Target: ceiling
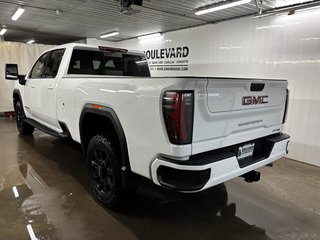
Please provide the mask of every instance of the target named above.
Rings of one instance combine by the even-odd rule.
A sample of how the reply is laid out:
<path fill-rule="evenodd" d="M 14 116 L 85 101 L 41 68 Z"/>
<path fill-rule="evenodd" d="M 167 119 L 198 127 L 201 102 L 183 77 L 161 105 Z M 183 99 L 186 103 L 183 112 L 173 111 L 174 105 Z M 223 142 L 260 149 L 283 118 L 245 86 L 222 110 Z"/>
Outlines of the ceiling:
<path fill-rule="evenodd" d="M 144 0 L 143 7 L 133 6 L 137 13 L 130 15 L 120 14 L 120 6 L 118 0 L 26 0 L 22 1 L 18 0 L 0 0 L 0 26 L 5 25 L 8 30 L 4 37 L 5 41 L 18 41 L 25 42 L 33 38 L 39 43 L 50 44 L 60 44 L 87 38 L 98 38 L 101 34 L 110 32 L 116 30 L 120 31 L 120 35 L 107 39 L 111 41 L 120 41 L 155 32 L 166 32 L 211 23 L 243 16 L 252 15 L 257 13 L 257 8 L 254 0 L 250 3 L 220 11 L 204 15 L 198 16 L 194 14 L 195 9 L 212 4 L 225 1 L 223 0 Z M 264 0 L 261 6 L 263 10 L 267 10 L 299 3 L 304 2 L 301 0 Z M 19 6 L 24 6 L 25 10 L 24 14 L 16 21 L 12 21 L 11 17 Z M 57 15 L 56 10 L 61 10 L 63 14 Z"/>

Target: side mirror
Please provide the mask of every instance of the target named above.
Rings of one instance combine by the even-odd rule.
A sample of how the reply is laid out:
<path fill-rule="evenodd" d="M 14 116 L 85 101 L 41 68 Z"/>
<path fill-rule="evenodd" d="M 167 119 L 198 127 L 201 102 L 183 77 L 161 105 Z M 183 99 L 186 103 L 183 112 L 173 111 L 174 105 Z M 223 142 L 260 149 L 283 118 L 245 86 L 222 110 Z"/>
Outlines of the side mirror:
<path fill-rule="evenodd" d="M 6 64 L 5 69 L 5 79 L 8 80 L 18 80 L 19 77 L 18 72 L 18 65 L 16 64 Z"/>

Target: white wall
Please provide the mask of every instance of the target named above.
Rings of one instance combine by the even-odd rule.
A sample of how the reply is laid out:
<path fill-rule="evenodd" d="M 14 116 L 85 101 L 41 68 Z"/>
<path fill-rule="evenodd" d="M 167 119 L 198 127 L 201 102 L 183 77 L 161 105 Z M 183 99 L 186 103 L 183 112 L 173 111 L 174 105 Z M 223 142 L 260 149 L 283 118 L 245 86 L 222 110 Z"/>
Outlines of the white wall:
<path fill-rule="evenodd" d="M 254 20 L 250 17 L 168 33 L 164 34 L 163 39 L 140 41 L 135 39 L 118 43 L 120 47 L 144 50 L 189 46 L 190 53 L 188 57 L 176 59 L 172 58 L 163 60 L 172 60 L 173 64 L 177 64 L 177 60 L 188 60 L 188 71 L 174 71 L 152 70 L 152 76 L 174 76 L 185 75 L 227 77 L 275 78 L 288 80 L 291 93 L 288 119 L 285 129 L 292 137 L 289 158 L 320 166 L 320 77 L 320 9 L 301 12 L 291 16 L 283 15 Z M 148 60 L 157 64 L 164 59 Z"/>
<path fill-rule="evenodd" d="M 0 42 L 0 112 L 13 111 L 12 100 L 12 93 L 14 81 L 8 81 L 4 79 L 5 73 L 5 63 L 14 63 L 18 64 L 19 68 L 19 74 L 26 74 L 31 67 L 39 56 L 40 56 L 42 52 L 54 46 L 49 45 L 35 44 L 30 44 L 14 42 Z"/>

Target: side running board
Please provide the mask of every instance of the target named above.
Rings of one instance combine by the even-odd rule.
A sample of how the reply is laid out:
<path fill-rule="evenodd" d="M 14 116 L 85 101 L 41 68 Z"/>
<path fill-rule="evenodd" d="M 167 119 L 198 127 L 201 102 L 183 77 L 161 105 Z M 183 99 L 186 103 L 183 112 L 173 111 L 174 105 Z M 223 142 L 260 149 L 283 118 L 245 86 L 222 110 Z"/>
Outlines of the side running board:
<path fill-rule="evenodd" d="M 24 119 L 25 122 L 44 132 L 55 137 L 66 137 L 70 135 L 64 132 L 60 133 L 53 130 L 36 121 L 32 119 Z"/>

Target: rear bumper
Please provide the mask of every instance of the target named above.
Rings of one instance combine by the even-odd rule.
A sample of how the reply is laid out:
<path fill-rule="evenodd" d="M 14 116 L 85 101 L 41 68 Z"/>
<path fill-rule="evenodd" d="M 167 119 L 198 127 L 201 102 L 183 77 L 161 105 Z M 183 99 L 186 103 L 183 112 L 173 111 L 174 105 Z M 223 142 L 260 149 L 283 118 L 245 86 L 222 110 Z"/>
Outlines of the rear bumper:
<path fill-rule="evenodd" d="M 160 157 L 156 158 L 151 165 L 151 169 L 152 179 L 155 184 L 168 188 L 184 192 L 197 192 L 211 187 L 234 178 L 278 160 L 287 154 L 287 148 L 290 138 L 288 135 L 282 133 L 250 141 L 250 143 L 256 143 L 255 151 L 253 157 L 245 158 L 247 159 L 238 160 L 236 152 L 239 146 L 243 145 L 244 143 L 192 156 L 186 161 L 177 161 Z"/>

